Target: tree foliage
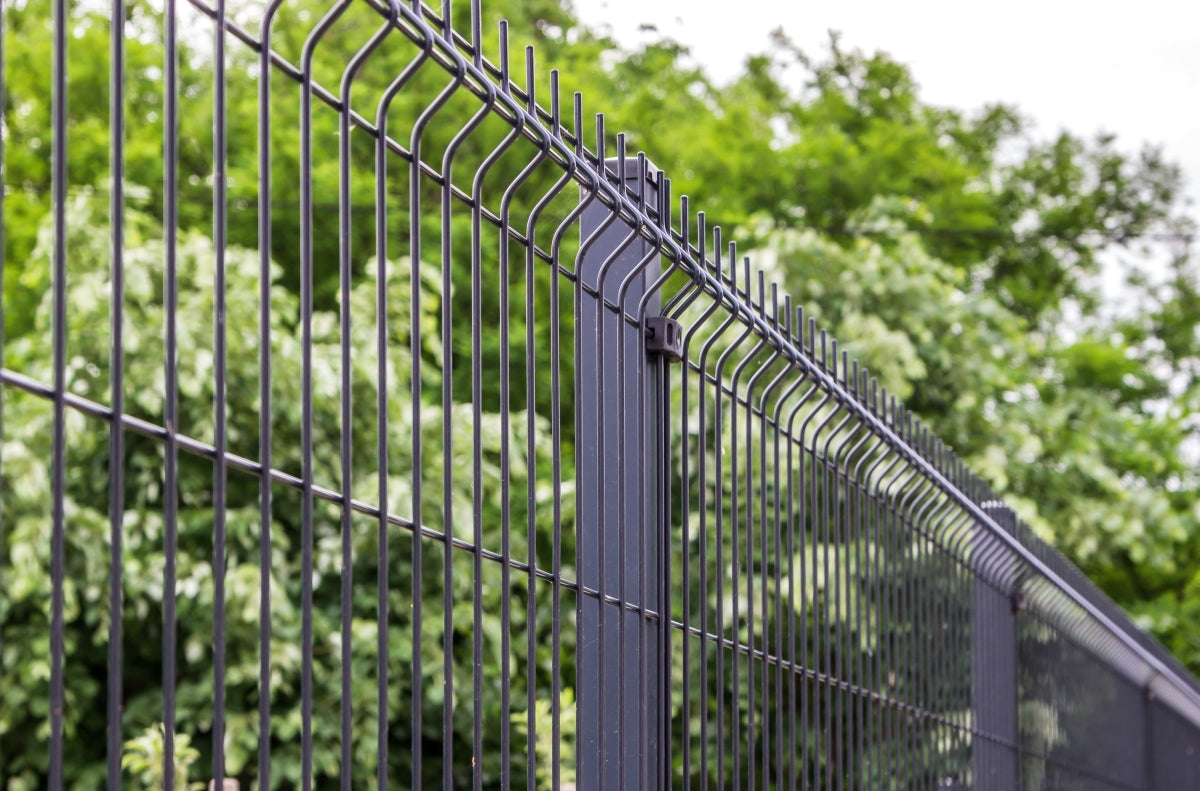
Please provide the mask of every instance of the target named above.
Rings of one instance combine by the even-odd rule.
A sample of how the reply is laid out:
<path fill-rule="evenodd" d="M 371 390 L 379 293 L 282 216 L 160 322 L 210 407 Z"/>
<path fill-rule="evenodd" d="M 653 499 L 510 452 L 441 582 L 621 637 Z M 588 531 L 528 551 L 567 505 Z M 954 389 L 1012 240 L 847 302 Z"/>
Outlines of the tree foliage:
<path fill-rule="evenodd" d="M 49 663 L 50 523 L 46 511 L 52 411 L 41 398 L 6 394 L 4 461 L 5 571 L 1 732 L 6 747 L 3 771 L 12 788 L 35 787 L 46 764 Z M 66 630 L 68 782 L 75 788 L 95 787 L 104 777 L 105 646 L 109 638 L 107 433 L 102 424 L 72 412 L 66 510 L 72 526 L 67 543 Z M 123 585 L 125 696 L 123 722 L 128 734 L 152 730 L 161 717 L 164 493 L 161 444 L 130 433 L 125 463 Z M 293 324 L 295 295 L 276 287 L 270 329 L 257 334 L 259 258 L 253 251 L 229 249 L 227 319 L 233 328 L 228 349 L 230 402 L 247 408 L 230 411 L 229 444 L 251 457 L 257 434 L 258 342 L 270 337 L 272 349 L 274 467 L 299 473 L 301 408 L 294 394 L 302 362 Z M 179 667 L 176 689 L 179 722 L 205 730 L 212 706 L 213 552 L 212 463 L 183 453 L 180 458 L 177 573 Z M 229 478 L 226 612 L 229 773 L 244 774 L 256 754 L 261 529 L 255 476 L 236 475 Z M 279 781 L 297 784 L 300 770 L 300 532 L 298 496 L 283 489 L 276 492 L 271 538 L 271 593 L 273 770 Z M 445 646 L 469 646 L 475 629 L 482 629 L 485 657 L 485 778 L 497 774 L 501 623 L 494 614 L 476 624 L 470 555 L 455 552 L 453 634 L 444 633 L 441 615 L 429 604 L 421 630 L 430 741 L 440 737 L 443 694 L 455 694 L 463 751 L 470 749 L 471 651 L 457 650 L 451 690 L 442 687 L 440 653 Z M 469 404 L 455 405 L 451 416 L 426 403 L 419 426 L 428 449 L 417 472 L 410 457 L 394 454 L 385 480 L 394 511 L 411 519 L 415 478 L 457 481 L 448 515 L 437 486 L 427 486 L 422 496 L 425 526 L 470 541 L 472 431 L 475 419 Z M 70 217 L 73 249 L 95 252 L 73 257 L 69 310 L 72 393 L 105 402 L 109 383 L 107 337 L 109 273 L 104 257 L 105 214 L 99 200 L 85 194 L 75 198 Z M 318 500 L 314 545 L 315 710 L 337 711 L 340 695 L 340 577 L 377 578 L 379 520 L 355 515 L 351 569 L 342 565 L 340 507 Z M 131 211 L 125 343 L 129 414 L 162 425 L 162 239 L 156 224 Z M 204 285 L 213 253 L 209 238 L 186 233 L 178 246 L 180 351 L 178 429 L 209 444 L 213 433 L 211 357 L 212 290 Z M 442 549 L 427 549 L 422 565 L 413 563 L 410 533 L 390 527 L 388 633 L 393 773 L 409 777 L 407 711 L 414 640 L 410 604 L 418 587 L 429 602 L 443 601 Z M 322 311 L 314 319 L 316 485 L 338 491 L 341 438 L 337 368 L 341 348 L 335 315 Z M 377 614 L 375 595 L 363 587 L 352 603 L 356 775 L 374 775 Z M 376 324 L 365 320 L 355 324 L 353 385 L 356 399 L 352 492 L 373 492 L 379 484 L 376 456 Z M 498 458 L 503 427 L 499 414 L 481 415 L 484 550 L 500 551 L 501 470 Z M 388 366 L 394 381 L 405 383 L 410 374 L 408 277 L 389 277 Z M 8 346 L 6 364 L 39 379 L 49 378 L 50 303 L 45 299 L 35 312 L 33 330 Z M 552 450 L 544 418 L 535 421 L 536 459 L 527 458 L 524 415 L 512 416 L 508 485 L 524 491 L 530 468 L 550 469 Z M 316 718 L 317 777 L 337 776 L 338 719 Z M 425 298 L 423 375 L 436 375 L 440 346 L 436 318 L 439 308 L 430 288 Z M 413 413 L 397 400 L 389 408 L 389 445 L 399 448 L 411 443 Z M 537 623 L 538 683 L 549 687 L 550 619 Z M 350 295 L 357 316 L 374 316 L 374 277 Z M 52 239 L 45 227 L 31 261 L 48 267 Z M 481 590 L 501 586 L 499 564 L 482 566 Z M 538 488 L 532 507 L 549 509 L 552 490 Z M 527 519 L 524 499 L 510 508 L 514 524 Z M 523 535 L 514 535 L 511 551 L 520 558 L 528 551 Z M 441 446 L 443 420 L 453 421 L 452 445 Z M 568 649 L 574 637 L 569 614 L 562 635 Z M 520 607 L 514 607 L 513 631 L 525 629 Z M 436 286 L 435 271 L 425 268 L 426 287 Z M 566 573 L 571 573 L 572 543 L 566 543 Z M 572 518 L 568 508 L 561 523 L 569 530 Z M 388 265 L 403 272 L 407 260 Z"/>
<path fill-rule="evenodd" d="M 1169 240 L 1192 232 L 1180 211 L 1181 172 L 1153 146 L 1131 154 L 1109 134 L 1040 136 L 1016 108 L 994 104 L 970 113 L 926 104 L 910 69 L 883 53 L 859 53 L 834 36 L 818 58 L 798 50 L 782 32 L 727 85 L 711 82 L 680 43 L 660 38 L 628 51 L 578 23 L 567 6 L 543 3 L 487 3 L 485 31 L 504 13 L 512 19 L 514 73 L 521 73 L 523 45 L 537 45 L 540 97 L 547 68 L 560 68 L 565 96 L 583 91 L 587 140 L 593 111 L 606 111 L 608 138 L 620 130 L 673 178 L 674 190 L 756 249 L 758 261 L 1009 501 L 1194 671 L 1200 670 L 1200 487 L 1195 470 L 1200 388 L 1200 289 L 1192 259 Z M 319 211 L 314 233 L 317 483 L 339 487 L 337 159 L 318 155 L 309 174 L 297 158 L 298 86 L 276 70 L 271 78 L 271 326 L 258 328 L 258 58 L 231 43 L 229 111 L 229 384 L 231 401 L 256 407 L 230 413 L 230 449 L 254 458 L 257 440 L 258 343 L 272 343 L 276 467 L 299 470 L 299 184 L 310 176 Z M 418 265 L 421 372 L 432 376 L 419 427 L 401 405 L 390 408 L 392 439 L 402 445 L 418 430 L 438 449 L 444 424 L 453 420 L 452 443 L 413 471 L 410 458 L 396 457 L 385 482 L 393 503 L 412 503 L 412 478 L 450 482 L 451 513 L 470 513 L 477 494 L 487 509 L 488 545 L 499 545 L 502 437 L 514 448 L 510 481 L 515 492 L 551 460 L 548 344 L 529 348 L 538 382 L 530 405 L 515 369 L 511 414 L 501 415 L 497 375 L 482 381 L 483 494 L 471 491 L 471 333 L 442 334 L 443 318 L 482 315 L 482 368 L 499 371 L 499 317 L 526 309 L 523 287 L 501 305 L 493 257 L 479 305 L 472 303 L 469 251 L 461 244 L 438 266 L 439 229 L 430 226 Z M 46 738 L 49 405 L 9 389 L 4 392 L 1 738 L 10 789 L 41 784 Z M 51 37 L 48 1 L 4 6 L 4 359 L 6 367 L 48 381 Z M 126 411 L 162 422 L 163 21 L 152 3 L 131 2 L 126 25 Z M 101 194 L 110 179 L 108 18 L 81 5 L 72 11 L 68 61 L 71 203 L 69 344 L 71 392 L 104 403 L 108 393 L 109 238 Z M 88 758 L 73 767 L 75 788 L 96 787 L 103 772 L 104 645 L 107 639 L 107 436 L 69 409 L 67 649 L 69 748 Z M 209 40 L 191 33 L 182 38 L 180 81 L 181 432 L 212 439 L 211 335 L 212 59 Z M 125 562 L 126 737 L 152 740 L 160 703 L 162 445 L 130 434 L 126 461 Z M 210 701 L 212 464 L 189 458 L 180 467 L 180 720 L 202 733 Z M 249 772 L 257 739 L 258 537 L 257 480 L 231 476 L 229 519 L 230 771 Z M 277 776 L 290 782 L 298 771 L 298 500 L 280 493 L 273 515 L 272 658 Z M 352 283 L 355 489 L 375 488 L 375 250 L 374 183 L 352 180 Z M 334 708 L 339 691 L 339 512 L 321 505 L 317 542 L 318 707 Z M 413 235 L 402 210 L 394 210 L 383 228 L 389 239 L 389 368 L 394 381 L 408 380 Z M 389 706 L 396 745 L 409 744 L 403 708 L 410 699 L 412 560 L 402 550 L 396 555 L 388 641 L 397 679 Z M 452 633 L 428 615 L 422 627 L 431 691 L 442 644 L 469 645 L 473 628 L 484 630 L 488 667 L 494 668 L 503 637 L 493 612 L 475 624 L 469 563 L 455 583 Z M 374 599 L 354 602 L 356 734 L 374 729 Z M 380 22 L 356 3 L 323 44 L 316 79 L 336 87 L 344 65 Z M 356 77 L 354 101 L 370 108 L 414 55 L 410 41 L 390 38 Z M 386 117 L 397 140 L 408 140 L 417 112 L 445 83 L 444 71 L 421 67 Z M 431 121 L 423 144 L 436 160 L 481 103 L 456 95 Z M 311 3 L 285 3 L 271 43 L 296 64 L 314 13 Z M 461 142 L 462 174 L 473 170 L 509 131 L 492 118 Z M 489 208 L 530 159 L 516 152 L 499 157 L 482 190 Z M 372 578 L 378 531 L 356 515 L 353 575 Z M 485 762 L 497 755 L 499 676 L 487 677 Z M 436 529 L 460 530 L 436 485 L 423 494 L 424 521 Z M 512 201 L 521 218 L 558 173 L 540 166 Z M 550 684 L 548 627 L 516 617 L 514 629 L 535 629 L 539 685 Z M 335 151 L 337 114 L 319 106 L 312 123 L 316 150 Z M 355 132 L 350 151 L 359 175 L 373 171 L 373 141 Z M 441 601 L 441 557 L 432 557 L 420 575 L 428 601 Z M 430 744 L 440 738 L 441 692 L 425 696 Z M 388 203 L 406 206 L 411 183 L 398 171 L 388 181 Z M 370 773 L 375 743 L 365 735 L 354 746 L 360 774 Z M 455 660 L 453 696 L 470 695 L 471 668 Z M 573 454 L 570 403 L 562 403 L 563 453 Z M 549 269 L 535 274 L 534 303 L 548 292 Z M 319 754 L 319 776 L 336 773 L 336 754 Z M 323 743 L 336 743 L 336 722 L 319 720 Z M 455 238 L 469 238 L 462 212 L 450 216 Z M 411 758 L 397 747 L 392 770 L 403 775 Z M 449 414 L 439 398 L 443 374 L 451 382 Z M 534 458 L 521 458 L 528 428 L 533 425 Z M 511 522 L 524 518 L 525 499 L 515 497 Z M 570 320 L 557 328 L 570 349 Z M 550 332 L 540 311 L 537 337 Z"/>

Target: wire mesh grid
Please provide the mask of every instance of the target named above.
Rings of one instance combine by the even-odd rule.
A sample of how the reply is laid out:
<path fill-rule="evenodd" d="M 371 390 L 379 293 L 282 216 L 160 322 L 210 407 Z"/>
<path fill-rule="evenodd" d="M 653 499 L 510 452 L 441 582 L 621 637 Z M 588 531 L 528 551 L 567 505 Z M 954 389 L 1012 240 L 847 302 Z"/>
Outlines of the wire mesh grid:
<path fill-rule="evenodd" d="M 235 7 L 168 0 L 160 10 L 115 0 L 109 25 L 107 166 L 88 178 L 70 166 L 76 102 L 86 102 L 69 45 L 88 10 L 59 0 L 44 5 L 51 44 L 50 216 L 31 265 L 44 270 L 31 330 L 3 344 L 0 591 L 3 682 L 45 689 L 46 708 L 4 713 L 0 776 L 10 787 L 123 787 L 142 754 L 166 790 L 197 776 L 239 779 L 249 787 L 806 788 L 1183 788 L 1196 777 L 1200 689 L 1184 670 L 1053 549 L 1038 540 L 963 463 L 681 198 L 674 200 L 669 179 L 561 93 L 556 71 L 542 87 L 532 47 L 515 75 L 506 22 L 488 59 L 484 8 L 287 0 Z M 158 134 L 161 184 L 133 185 L 124 176 L 143 126 Z M 250 162 L 255 184 L 229 176 Z"/>

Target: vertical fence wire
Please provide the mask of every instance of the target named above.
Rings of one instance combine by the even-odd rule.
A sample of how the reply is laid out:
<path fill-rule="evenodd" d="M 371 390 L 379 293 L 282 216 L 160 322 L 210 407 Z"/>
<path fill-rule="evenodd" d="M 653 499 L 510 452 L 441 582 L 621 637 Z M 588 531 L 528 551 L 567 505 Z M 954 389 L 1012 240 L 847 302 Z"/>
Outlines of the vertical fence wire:
<path fill-rule="evenodd" d="M 49 788 L 61 791 L 63 784 L 64 633 L 64 607 L 66 432 L 65 420 L 66 352 L 67 242 L 66 238 L 67 164 L 67 48 L 68 6 L 65 0 L 57 0 L 54 5 L 52 120 L 53 255 L 51 281 L 53 292 L 53 371 L 54 413 L 51 469 L 52 523 L 50 569 L 52 592 L 50 623 L 50 710 Z"/>
<path fill-rule="evenodd" d="M 176 746 L 175 741 L 177 657 L 177 620 L 176 585 L 178 542 L 178 426 L 179 404 L 178 367 L 178 263 L 177 259 L 179 224 L 179 131 L 178 28 L 176 0 L 167 0 L 164 24 L 164 208 L 163 224 L 164 246 L 164 386 L 165 392 L 164 423 L 167 430 L 164 473 L 164 509 L 163 656 L 162 683 L 163 705 L 163 791 L 173 791 L 175 784 Z"/>
<path fill-rule="evenodd" d="M 271 747 L 272 605 L 273 582 L 272 545 L 273 501 L 272 495 L 273 421 L 272 390 L 272 267 L 271 254 L 272 234 L 271 79 L 273 70 L 270 61 L 272 24 L 282 0 L 272 0 L 264 7 L 260 21 L 259 77 L 257 94 L 258 158 L 259 179 L 257 228 L 259 292 L 258 331 L 259 335 L 258 374 L 259 417 L 258 424 L 258 457 L 261 465 L 258 482 L 259 528 L 258 542 L 259 608 L 258 650 L 259 662 L 257 685 L 258 712 L 257 776 L 261 787 L 271 788 Z"/>
<path fill-rule="evenodd" d="M 108 662 L 106 719 L 107 739 L 107 788 L 111 791 L 121 788 L 123 665 L 123 544 L 125 445 L 125 433 L 121 417 L 124 413 L 124 224 L 125 46 L 123 25 L 112 25 L 110 35 L 110 168 L 112 175 L 110 200 L 111 252 L 111 342 L 110 363 L 112 415 L 109 424 L 109 508 L 110 534 Z M 112 19 L 125 19 L 125 0 L 113 0 Z"/>
<path fill-rule="evenodd" d="M 214 424 L 213 539 L 213 690 L 212 775 L 215 783 L 223 787 L 225 774 L 226 666 L 226 576 L 227 554 L 226 542 L 227 514 L 227 393 L 226 282 L 227 213 L 226 32 L 226 0 L 216 0 L 216 15 L 213 33 L 213 234 L 214 266 L 213 349 L 215 358 L 213 400 Z"/>

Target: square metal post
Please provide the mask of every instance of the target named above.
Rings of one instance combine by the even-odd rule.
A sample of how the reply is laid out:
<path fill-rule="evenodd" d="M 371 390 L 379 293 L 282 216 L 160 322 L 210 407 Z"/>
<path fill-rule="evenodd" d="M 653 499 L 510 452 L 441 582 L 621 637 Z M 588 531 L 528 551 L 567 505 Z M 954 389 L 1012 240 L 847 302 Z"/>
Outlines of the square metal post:
<path fill-rule="evenodd" d="M 1012 589 L 1013 579 L 986 579 L 981 575 L 974 578 L 971 633 L 972 667 L 972 708 L 976 733 L 1000 737 L 997 741 L 978 734 L 972 741 L 973 788 L 984 789 L 1021 789 L 1021 766 L 1019 720 L 1019 657 L 1018 612 L 1020 599 Z M 988 503 L 983 506 L 1005 531 L 1015 532 L 1015 514 L 1002 503 Z M 977 545 L 996 541 L 981 524 Z"/>
<path fill-rule="evenodd" d="M 576 332 L 578 377 L 577 425 L 579 580 L 582 588 L 604 596 L 581 594 L 578 628 L 577 739 L 580 791 L 648 791 L 659 786 L 662 695 L 659 679 L 662 644 L 658 622 L 647 615 L 658 612 L 660 603 L 659 554 L 659 406 L 660 358 L 647 356 L 642 330 L 635 322 L 639 303 L 661 271 L 653 246 L 599 199 L 594 199 L 581 215 L 581 231 L 584 241 L 600 232 L 583 251 L 577 273 L 579 280 Z M 644 179 L 639 178 L 638 159 L 625 160 L 623 189 L 647 188 L 646 205 L 654 206 L 657 199 L 657 171 L 650 165 Z M 659 298 L 654 294 L 647 303 L 647 316 L 659 312 Z M 617 171 L 616 160 L 607 161 L 609 171 Z M 632 273 L 622 298 L 620 288 Z"/>

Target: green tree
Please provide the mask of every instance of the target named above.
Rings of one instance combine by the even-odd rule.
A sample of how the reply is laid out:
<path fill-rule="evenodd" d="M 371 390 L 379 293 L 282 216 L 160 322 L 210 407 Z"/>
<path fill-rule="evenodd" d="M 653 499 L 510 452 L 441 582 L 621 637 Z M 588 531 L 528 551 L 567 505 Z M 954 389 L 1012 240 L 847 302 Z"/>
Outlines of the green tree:
<path fill-rule="evenodd" d="M 782 34 L 729 85 L 711 82 L 677 42 L 659 38 L 628 52 L 577 23 L 568 7 L 547 1 L 485 5 L 484 52 L 500 61 L 494 21 L 509 15 L 514 81 L 525 82 L 523 45 L 537 45 L 536 94 L 547 105 L 546 69 L 561 69 L 565 120 L 572 90 L 584 92 L 582 139 L 595 149 L 593 112 L 606 111 L 607 155 L 619 131 L 674 178 L 673 191 L 752 246 L 771 274 L 1020 511 L 1194 670 L 1200 671 L 1200 513 L 1194 447 L 1200 398 L 1199 285 L 1187 250 L 1174 257 L 1167 278 L 1130 277 L 1122 306 L 1106 304 L 1097 276 L 1106 257 L 1134 270 L 1156 260 L 1141 249 L 1158 237 L 1192 233 L 1178 206 L 1181 173 L 1154 148 L 1127 154 L 1111 136 L 1039 138 L 1015 108 L 996 105 L 966 113 L 924 103 L 913 73 L 890 57 L 847 49 L 836 36 L 819 59 L 799 52 Z M 357 129 L 350 138 L 350 245 L 355 492 L 375 490 L 375 283 L 388 271 L 391 378 L 401 393 L 392 406 L 389 442 L 398 448 L 387 484 L 393 503 L 412 504 L 414 475 L 424 481 L 424 523 L 471 541 L 467 515 L 481 499 L 488 548 L 498 547 L 502 503 L 501 440 L 509 439 L 511 492 L 533 483 L 535 509 L 549 502 L 551 375 L 572 382 L 572 362 L 550 359 L 551 333 L 572 348 L 571 318 L 552 324 L 546 308 L 553 270 L 538 263 L 527 275 L 524 245 L 509 239 L 510 279 L 499 276 L 500 234 L 487 222 L 474 238 L 469 207 L 456 196 L 448 218 L 439 215 L 443 188 L 427 176 L 419 182 L 421 256 L 410 224 L 411 170 L 398 155 L 389 162 L 386 227 L 376 227 L 373 139 Z M 272 343 L 276 467 L 298 472 L 300 185 L 310 175 L 316 203 L 314 220 L 317 479 L 339 489 L 338 200 L 338 114 L 316 101 L 312 173 L 302 174 L 298 153 L 299 86 L 276 68 L 270 101 L 272 325 L 258 331 Z M 3 469 L 5 576 L 0 731 L 12 787 L 37 787 L 45 761 L 49 414 L 46 402 L 6 389 Z M 5 6 L 5 366 L 48 381 L 50 3 L 29 0 Z M 130 3 L 126 27 L 126 385 L 130 413 L 162 421 L 162 19 L 154 4 Z M 72 187 L 69 288 L 71 392 L 102 402 L 108 398 L 108 218 L 95 195 L 109 188 L 108 18 L 80 4 L 71 10 L 68 176 Z M 102 773 L 103 721 L 79 712 L 102 710 L 106 630 L 107 444 L 102 426 L 70 411 L 68 653 L 69 731 L 75 787 L 94 788 Z M 208 22 L 184 5 L 180 89 L 181 431 L 211 442 L 212 82 Z M 258 245 L 258 64 L 250 49 L 229 42 L 229 280 L 231 449 L 252 458 L 257 453 L 257 343 Z M 126 470 L 125 623 L 146 640 L 127 643 L 128 699 L 124 735 L 134 737 L 158 723 L 162 560 L 162 445 L 130 435 Z M 211 463 L 188 456 L 182 462 L 180 728 L 207 757 L 208 636 L 211 631 Z M 248 779 L 256 746 L 257 481 L 230 478 L 230 770 Z M 442 558 L 436 549 L 419 569 L 424 600 L 426 772 L 440 770 L 442 645 L 469 646 L 474 623 L 470 563 L 455 554 L 452 633 L 440 632 Z M 389 629 L 393 774 L 408 776 L 412 601 L 416 583 L 407 534 L 396 533 Z M 334 707 L 338 692 L 340 513 L 328 502 L 319 507 L 317 562 L 318 706 Z M 275 506 L 271 628 L 280 647 L 298 641 L 298 499 L 282 489 Z M 375 602 L 354 600 L 355 776 L 369 775 L 373 759 Z M 298 773 L 298 654 L 281 650 L 274 656 L 275 774 L 286 786 Z M 320 46 L 314 78 L 335 93 L 345 65 L 382 22 L 365 4 L 353 3 Z M 369 121 L 385 87 L 418 55 L 408 38 L 393 33 L 355 76 L 353 104 Z M 461 89 L 433 116 L 421 140 L 423 164 L 440 174 L 443 154 L 483 102 Z M 441 65 L 425 63 L 387 115 L 390 136 L 409 149 L 416 115 L 449 83 Z M 492 611 L 485 616 L 485 778 L 497 777 L 501 628 Z M 407 402 L 410 261 L 440 263 L 420 272 L 422 424 L 414 427 Z M 468 193 L 477 168 L 507 137 L 511 127 L 492 114 L 459 143 L 452 181 Z M 294 65 L 319 14 L 310 3 L 288 2 L 273 27 L 272 46 Z M 498 214 L 506 187 L 535 159 L 535 148 L 521 141 L 498 158 L 481 186 L 480 205 Z M 471 753 L 471 667 L 455 660 L 452 696 L 455 755 Z M 562 172 L 543 162 L 507 202 L 510 223 L 519 229 Z M 373 580 L 374 526 L 355 516 L 354 576 Z M 512 629 L 536 628 L 536 685 L 550 685 L 547 624 L 526 625 L 516 605 Z M 336 774 L 336 725 L 320 720 L 318 777 Z M 471 491 L 473 406 L 481 411 L 483 493 Z M 501 324 L 510 330 L 510 413 L 500 412 Z M 543 234 L 579 200 L 570 185 L 546 209 Z M 570 397 L 561 404 L 562 455 L 573 456 Z M 421 470 L 413 470 L 408 451 L 414 430 L 426 438 Z M 378 233 L 386 234 L 391 264 L 382 270 L 374 253 Z M 478 359 L 464 321 L 476 310 L 481 331 Z M 471 240 L 480 247 L 479 296 L 473 296 Z M 472 405 L 471 366 L 485 370 L 479 402 Z M 527 498 L 511 497 L 511 523 L 526 519 Z M 554 538 L 537 519 L 538 562 Z M 257 32 L 259 9 L 250 4 L 239 22 Z M 522 678 L 510 724 L 521 734 Z M 524 362 L 532 357 L 535 382 L 527 404 Z M 560 254 L 570 263 L 579 241 L 570 232 Z M 501 586 L 495 565 L 484 564 L 488 590 Z M 534 344 L 526 348 L 526 309 L 532 310 Z M 455 5 L 456 26 L 464 30 L 469 8 Z M 520 458 L 531 427 L 535 457 Z"/>
<path fill-rule="evenodd" d="M 47 758 L 50 586 L 47 466 L 53 414 L 46 401 L 6 389 L 3 456 L 4 572 L 0 735 L 6 747 L 0 773 L 14 789 L 43 784 Z M 248 782 L 257 761 L 259 586 L 270 584 L 272 651 L 272 769 L 277 787 L 295 787 L 300 772 L 300 531 L 298 494 L 277 486 L 273 509 L 271 579 L 261 580 L 257 557 L 260 534 L 257 476 L 229 473 L 226 582 L 228 772 Z M 483 624 L 474 623 L 472 599 L 502 586 L 500 564 L 487 560 L 476 589 L 470 552 L 453 551 L 452 634 L 443 633 L 443 544 L 430 541 L 416 576 L 409 531 L 390 526 L 388 597 L 390 772 L 399 782 L 411 775 L 412 605 L 418 585 L 426 603 L 421 641 L 428 775 L 440 778 L 443 649 L 453 647 L 454 744 L 459 756 L 471 753 L 472 634 L 483 629 L 484 777 L 491 783 L 499 771 L 501 625 L 492 599 Z M 72 411 L 68 430 L 66 632 L 68 786 L 91 789 L 103 780 L 108 610 L 107 424 Z M 125 464 L 123 584 L 125 706 L 122 726 L 130 738 L 161 722 L 164 489 L 162 444 L 128 433 Z M 298 475 L 300 347 L 295 341 L 295 296 L 275 287 L 271 328 L 257 334 L 259 259 L 253 250 L 228 249 L 228 369 L 230 449 L 253 456 L 258 429 L 259 338 L 272 342 L 274 466 Z M 213 558 L 212 463 L 185 453 L 180 456 L 179 494 L 177 727 L 209 762 L 212 699 Z M 423 468 L 414 472 L 408 452 L 414 431 L 409 399 L 392 398 L 387 443 L 392 449 L 387 485 L 394 512 L 411 518 L 414 475 L 424 478 L 424 526 L 471 542 L 473 409 L 457 404 L 447 416 L 433 403 L 422 404 Z M 71 248 L 94 253 L 72 257 L 68 306 L 71 392 L 106 403 L 110 385 L 108 363 L 109 270 L 105 259 L 106 207 L 92 195 L 80 194 L 70 207 Z M 162 424 L 163 241 L 152 219 L 130 211 L 124 328 L 126 412 Z M 179 243 L 179 430 L 203 441 L 212 442 L 212 291 L 206 282 L 214 253 L 210 239 L 190 232 Z M 378 520 L 354 515 L 352 573 L 357 581 L 352 610 L 355 775 L 365 780 L 375 769 Z M 501 485 L 524 492 L 532 470 L 540 471 L 532 507 L 548 510 L 553 488 L 540 485 L 551 466 L 550 430 L 544 418 L 533 421 L 536 460 L 525 456 L 528 425 L 523 414 L 510 416 L 510 479 L 503 483 L 499 458 L 503 427 L 498 414 L 480 416 L 484 549 L 501 551 Z M 340 509 L 318 499 L 315 524 L 315 707 L 318 712 L 337 711 L 340 695 L 340 578 L 342 574 Z M 351 296 L 355 314 L 353 349 L 355 497 L 376 503 L 375 265 Z M 314 318 L 316 484 L 340 491 L 339 340 L 336 315 L 321 311 Z M 410 373 L 408 276 L 388 277 L 388 363 L 396 390 L 406 389 Z M 525 628 L 536 629 L 535 679 L 542 699 L 551 687 L 551 628 L 548 617 L 527 625 L 521 596 L 535 595 L 541 608 L 550 608 L 549 585 L 529 592 L 514 573 L 512 641 L 523 641 Z M 7 346 L 7 365 L 36 378 L 49 377 L 50 302 L 44 299 L 35 310 L 33 331 Z M 425 271 L 423 376 L 439 377 L 437 273 Z M 338 719 L 315 717 L 317 781 L 338 775 Z M 563 607 L 564 674 L 573 675 L 573 606 Z M 572 516 L 568 501 L 562 513 L 564 573 L 572 574 Z M 512 719 L 524 713 L 526 674 L 514 661 Z M 537 520 L 540 561 L 549 567 L 553 524 Z M 47 267 L 52 248 L 49 227 L 43 226 L 32 260 Z M 526 499 L 520 496 L 510 508 L 513 525 L 527 522 Z M 524 531 L 513 530 L 511 552 L 522 559 L 528 552 Z M 442 447 L 442 420 L 453 420 L 452 446 Z M 457 762 L 456 783 L 469 783 L 469 762 Z M 445 513 L 441 483 L 449 481 L 452 513 Z M 389 266 L 407 276 L 407 260 Z"/>

